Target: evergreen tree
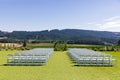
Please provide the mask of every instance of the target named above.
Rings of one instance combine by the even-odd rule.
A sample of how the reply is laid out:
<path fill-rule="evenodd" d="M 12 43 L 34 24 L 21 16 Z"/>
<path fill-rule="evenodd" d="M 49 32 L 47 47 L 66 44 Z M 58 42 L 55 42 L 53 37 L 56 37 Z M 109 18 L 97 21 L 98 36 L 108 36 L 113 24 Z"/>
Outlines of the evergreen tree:
<path fill-rule="evenodd" d="M 120 47 L 120 41 L 119 39 L 118 44 Z"/>
<path fill-rule="evenodd" d="M 27 45 L 27 43 L 25 39 L 23 42 L 23 47 L 26 47 Z"/>

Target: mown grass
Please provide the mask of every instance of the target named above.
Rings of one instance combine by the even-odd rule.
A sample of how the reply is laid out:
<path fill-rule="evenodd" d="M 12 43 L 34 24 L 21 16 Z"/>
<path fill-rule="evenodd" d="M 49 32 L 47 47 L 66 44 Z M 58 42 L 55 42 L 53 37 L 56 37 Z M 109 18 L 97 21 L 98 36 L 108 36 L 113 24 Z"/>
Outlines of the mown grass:
<path fill-rule="evenodd" d="M 7 63 L 6 62 L 6 55 L 9 53 L 19 52 L 17 51 L 0 51 L 0 80 L 120 80 L 120 61 L 118 63 L 118 65 L 113 67 L 103 67 L 87 66 L 74 66 L 74 65 L 71 61 L 68 55 L 67 56 L 67 52 L 63 52 L 57 51 L 59 52 L 54 52 L 53 56 L 50 59 L 47 65 L 43 66 L 4 66 L 3 64 Z M 120 52 L 105 52 L 107 53 L 118 56 L 118 59 L 120 60 Z"/>

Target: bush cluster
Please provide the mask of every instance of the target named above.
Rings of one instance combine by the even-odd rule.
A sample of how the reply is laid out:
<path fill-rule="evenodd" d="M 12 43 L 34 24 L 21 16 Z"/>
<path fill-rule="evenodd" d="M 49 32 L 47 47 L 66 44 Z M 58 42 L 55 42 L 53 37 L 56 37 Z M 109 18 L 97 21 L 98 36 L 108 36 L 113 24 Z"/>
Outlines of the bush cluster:
<path fill-rule="evenodd" d="M 54 44 L 54 51 L 66 51 L 67 49 L 67 42 L 63 41 L 56 41 Z"/>

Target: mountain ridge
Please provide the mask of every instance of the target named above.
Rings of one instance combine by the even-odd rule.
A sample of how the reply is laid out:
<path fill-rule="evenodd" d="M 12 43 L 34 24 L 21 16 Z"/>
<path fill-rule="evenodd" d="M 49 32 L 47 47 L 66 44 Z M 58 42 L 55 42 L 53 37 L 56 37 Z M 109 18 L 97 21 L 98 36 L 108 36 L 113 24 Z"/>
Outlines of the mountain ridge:
<path fill-rule="evenodd" d="M 94 43 L 98 43 L 105 44 L 105 43 L 116 44 L 117 42 L 120 38 L 120 32 L 116 32 L 104 31 L 86 30 L 76 29 L 63 29 L 61 30 L 55 29 L 51 30 L 47 30 L 39 31 L 20 31 L 6 32 L 0 31 L 0 35 L 1 37 L 5 37 L 15 39 L 25 39 L 40 40 L 66 40 L 70 42 L 70 43 L 74 42 L 81 43 L 90 43 L 90 44 Z"/>

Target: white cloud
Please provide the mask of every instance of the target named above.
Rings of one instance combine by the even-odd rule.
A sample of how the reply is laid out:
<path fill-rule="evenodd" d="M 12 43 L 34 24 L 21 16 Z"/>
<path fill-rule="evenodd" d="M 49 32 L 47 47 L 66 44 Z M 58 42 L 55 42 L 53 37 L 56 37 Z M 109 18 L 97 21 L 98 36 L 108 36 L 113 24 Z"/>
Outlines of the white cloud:
<path fill-rule="evenodd" d="M 120 21 L 109 21 L 111 22 L 107 22 L 101 25 L 100 27 L 104 29 L 115 28 L 120 27 Z"/>
<path fill-rule="evenodd" d="M 95 24 L 95 26 L 102 30 L 111 31 L 120 31 L 120 16 L 116 16 L 114 17 L 110 17 L 112 18 L 105 19 L 103 23 Z"/>
<path fill-rule="evenodd" d="M 103 20 L 106 21 L 111 21 L 116 19 L 120 19 L 120 16 L 116 16 Z"/>

